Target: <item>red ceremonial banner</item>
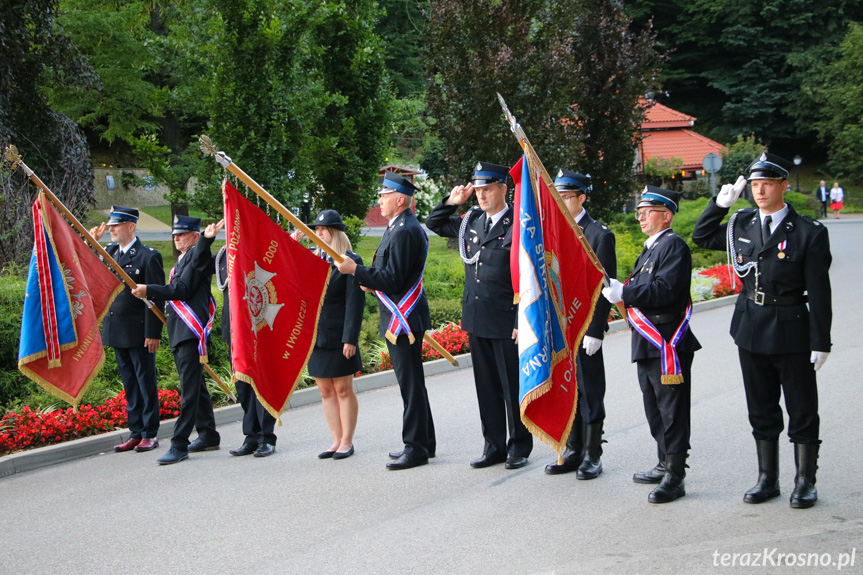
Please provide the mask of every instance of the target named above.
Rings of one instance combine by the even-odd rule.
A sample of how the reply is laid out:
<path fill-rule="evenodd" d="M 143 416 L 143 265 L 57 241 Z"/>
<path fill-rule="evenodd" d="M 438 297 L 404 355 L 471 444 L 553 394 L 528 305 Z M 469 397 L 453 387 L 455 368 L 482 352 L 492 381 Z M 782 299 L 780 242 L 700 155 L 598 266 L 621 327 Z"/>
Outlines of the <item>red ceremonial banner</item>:
<path fill-rule="evenodd" d="M 41 192 L 33 205 L 35 241 L 25 300 L 19 354 L 19 371 L 58 397 L 76 406 L 104 363 L 104 349 L 101 342 L 100 323 L 114 299 L 125 287 L 66 222 Z"/>
<path fill-rule="evenodd" d="M 232 184 L 226 181 L 223 185 L 224 209 L 227 231 L 228 284 L 230 292 L 230 311 L 233 381 L 242 380 L 252 385 L 263 406 L 276 418 L 284 411 L 308 360 L 315 342 L 318 319 L 330 276 L 330 264 L 294 240 L 262 211 L 243 197 Z"/>
<path fill-rule="evenodd" d="M 516 210 L 520 223 L 532 236 L 529 246 L 538 256 L 542 267 L 529 283 L 533 283 L 535 292 L 547 294 L 550 303 L 548 317 L 535 317 L 533 301 L 520 300 L 519 313 L 520 395 L 522 420 L 532 433 L 561 454 L 565 446 L 577 406 L 576 360 L 579 346 L 593 316 L 596 302 L 601 293 L 603 272 L 591 259 L 574 230 L 577 225 L 556 190 L 548 187 L 541 176 L 542 165 L 529 146 L 524 157 L 510 171 L 516 186 Z M 549 379 L 537 376 L 548 372 L 537 368 L 539 360 L 529 349 L 537 325 L 549 333 L 536 335 L 541 340 L 545 337 L 551 344 L 547 353 L 541 353 L 551 374 Z M 517 263 L 519 251 L 526 248 L 522 229 L 514 235 L 512 261 Z M 536 198 L 537 214 L 528 212 L 522 204 L 525 192 Z M 520 275 L 526 271 L 514 266 L 514 290 L 523 293 L 525 288 Z M 554 341 L 561 334 L 566 348 L 559 351 Z"/>

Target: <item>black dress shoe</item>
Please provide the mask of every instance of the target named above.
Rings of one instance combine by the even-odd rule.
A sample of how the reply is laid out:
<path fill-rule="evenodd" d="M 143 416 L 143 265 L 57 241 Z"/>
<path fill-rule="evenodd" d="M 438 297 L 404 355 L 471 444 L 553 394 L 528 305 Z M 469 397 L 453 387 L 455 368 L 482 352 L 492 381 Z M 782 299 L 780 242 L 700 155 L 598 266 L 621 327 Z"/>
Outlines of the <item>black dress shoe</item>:
<path fill-rule="evenodd" d="M 568 456 L 564 453 L 562 465 L 555 463 L 546 465 L 544 470 L 546 474 L 552 475 L 569 473 L 577 470 L 579 467 L 583 458 L 579 459 L 583 454 L 571 452 Z"/>
<path fill-rule="evenodd" d="M 268 443 L 261 443 L 257 449 L 254 453 L 254 457 L 267 457 L 271 455 L 275 452 L 275 445 Z"/>
<path fill-rule="evenodd" d="M 160 465 L 168 465 L 172 464 L 177 463 L 188 458 L 188 452 L 184 451 L 172 446 L 165 455 L 158 459 L 157 462 Z"/>
<path fill-rule="evenodd" d="M 355 449 L 352 445 L 351 448 L 346 452 L 340 452 L 338 451 L 334 453 L 332 457 L 334 460 L 338 460 L 345 459 L 351 456 L 355 453 Z"/>
<path fill-rule="evenodd" d="M 404 454 L 404 449 L 401 449 L 403 450 L 393 452 L 389 452 L 388 455 L 390 459 L 397 459 L 401 458 Z M 431 459 L 431 458 L 435 458 L 435 453 L 431 452 L 433 453 L 429 453 L 428 457 Z"/>
<path fill-rule="evenodd" d="M 506 458 L 505 465 L 505 469 L 518 469 L 523 467 L 527 465 L 528 461 L 527 457 L 515 456 L 510 456 Z"/>
<path fill-rule="evenodd" d="M 401 457 L 394 461 L 392 461 L 386 464 L 386 468 L 392 470 L 399 470 L 408 469 L 419 466 L 424 465 L 428 463 L 428 457 L 409 458 L 403 454 Z"/>
<path fill-rule="evenodd" d="M 188 447 L 188 452 L 200 452 L 205 451 L 216 450 L 220 449 L 219 444 L 212 445 L 208 445 L 203 442 L 200 438 L 196 438 Z"/>
<path fill-rule="evenodd" d="M 499 455 L 494 455 L 484 454 L 479 458 L 470 462 L 470 466 L 473 468 L 484 468 L 492 466 L 497 464 L 504 463 L 507 459 L 506 455 L 501 454 Z"/>
<path fill-rule="evenodd" d="M 325 451 L 318 454 L 318 458 L 321 459 L 328 459 L 333 457 L 335 453 L 335 451 Z"/>
<path fill-rule="evenodd" d="M 238 449 L 230 450 L 229 453 L 233 456 L 245 456 L 253 454 L 256 450 L 258 446 L 254 443 L 245 443 Z"/>

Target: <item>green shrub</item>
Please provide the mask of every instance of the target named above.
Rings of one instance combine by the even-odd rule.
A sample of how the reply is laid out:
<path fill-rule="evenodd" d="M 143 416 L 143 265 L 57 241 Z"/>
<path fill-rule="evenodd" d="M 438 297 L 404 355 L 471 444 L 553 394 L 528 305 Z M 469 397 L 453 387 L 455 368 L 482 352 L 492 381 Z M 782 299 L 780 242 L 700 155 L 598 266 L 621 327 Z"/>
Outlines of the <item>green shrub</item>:
<path fill-rule="evenodd" d="M 462 306 L 461 298 L 457 300 L 449 299 L 428 299 L 430 311 L 432 329 L 436 329 L 439 326 L 451 322 L 457 324 L 461 322 Z"/>

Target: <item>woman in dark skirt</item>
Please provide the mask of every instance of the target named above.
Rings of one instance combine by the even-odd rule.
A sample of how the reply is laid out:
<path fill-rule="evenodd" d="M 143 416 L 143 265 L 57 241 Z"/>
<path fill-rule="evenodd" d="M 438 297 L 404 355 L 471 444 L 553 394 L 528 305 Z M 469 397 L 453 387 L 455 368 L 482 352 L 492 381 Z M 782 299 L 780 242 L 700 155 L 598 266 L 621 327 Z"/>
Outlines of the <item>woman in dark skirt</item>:
<path fill-rule="evenodd" d="M 345 459 L 354 453 L 353 439 L 358 413 L 358 402 L 353 386 L 353 376 L 362 366 L 358 342 L 365 304 L 365 294 L 352 275 L 342 275 L 325 252 L 318 247 L 314 252 L 328 260 L 333 268 L 318 322 L 316 343 L 308 363 L 309 374 L 314 377 L 321 394 L 324 413 L 333 438 L 332 445 L 325 451 L 319 454 L 319 458 Z M 351 250 L 351 243 L 344 232 L 346 228 L 338 212 L 334 210 L 323 210 L 309 227 L 314 228 L 316 236 L 328 244 L 339 254 L 344 254 L 361 265 L 363 260 Z M 295 232 L 293 237 L 299 240 L 302 236 L 301 232 Z"/>

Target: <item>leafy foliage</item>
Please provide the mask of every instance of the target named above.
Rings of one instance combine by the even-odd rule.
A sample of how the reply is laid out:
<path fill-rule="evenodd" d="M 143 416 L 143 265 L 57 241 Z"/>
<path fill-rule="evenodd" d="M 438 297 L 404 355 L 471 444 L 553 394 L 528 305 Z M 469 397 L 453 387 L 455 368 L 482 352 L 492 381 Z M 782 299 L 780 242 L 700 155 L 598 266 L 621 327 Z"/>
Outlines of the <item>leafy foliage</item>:
<path fill-rule="evenodd" d="M 78 216 L 83 215 L 94 198 L 93 179 L 89 150 L 81 130 L 66 116 L 51 110 L 42 91 L 44 83 L 43 70 L 52 69 L 54 82 L 63 85 L 85 87 L 93 84 L 95 79 L 91 69 L 57 21 L 57 0 L 23 0 L 0 3 L 0 139 L 0 153 L 11 143 L 17 146 L 27 164 L 60 199 Z M 0 169 L 0 262 L 25 262 L 29 256 L 32 243 L 32 225 L 31 208 L 34 192 L 22 170 L 11 172 L 7 166 Z"/>
<path fill-rule="evenodd" d="M 495 92 L 501 93 L 549 170 L 565 166 L 593 175 L 592 209 L 600 217 L 617 210 L 634 186 L 632 164 L 635 151 L 635 130 L 643 114 L 636 102 L 652 86 L 657 64 L 650 33 L 631 34 L 620 1 L 568 0 L 563 2 L 498 0 L 492 1 L 441 0 L 432 4 L 424 54 L 427 70 L 428 102 L 435 119 L 432 132 L 441 139 L 442 149 L 424 156 L 423 165 L 445 188 L 468 175 L 477 160 L 514 163 L 521 151 L 501 115 Z"/>

